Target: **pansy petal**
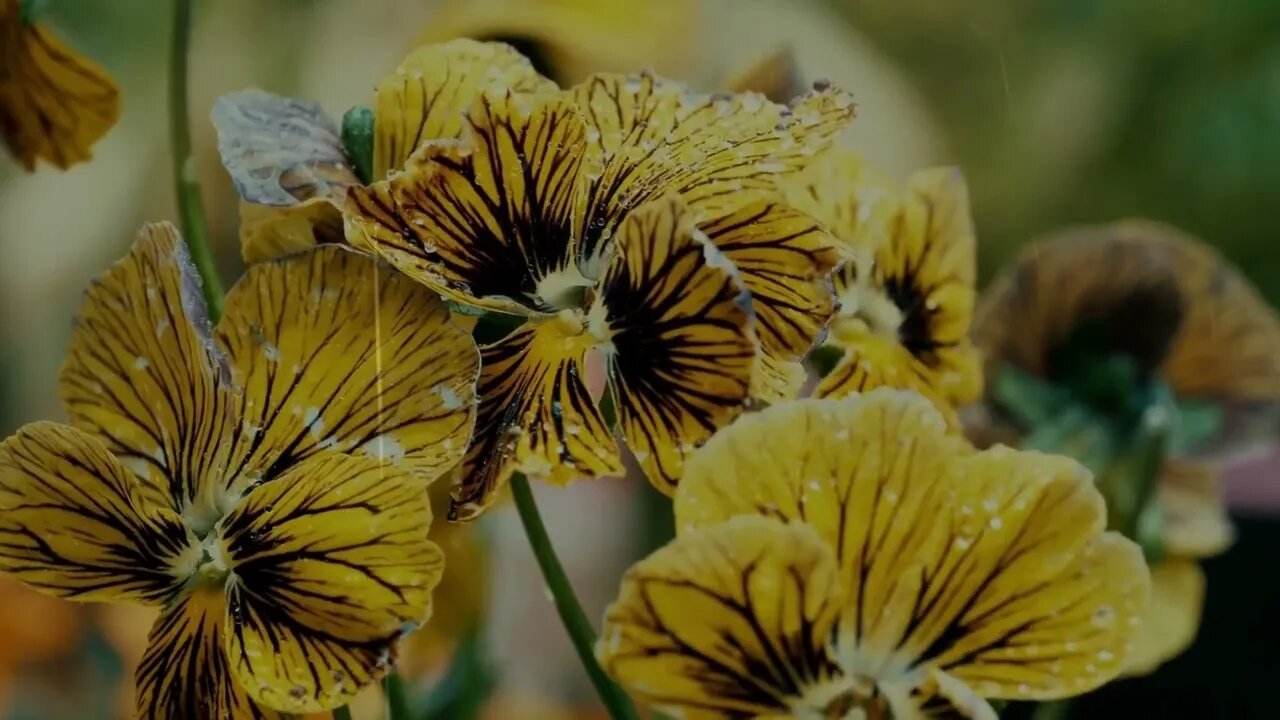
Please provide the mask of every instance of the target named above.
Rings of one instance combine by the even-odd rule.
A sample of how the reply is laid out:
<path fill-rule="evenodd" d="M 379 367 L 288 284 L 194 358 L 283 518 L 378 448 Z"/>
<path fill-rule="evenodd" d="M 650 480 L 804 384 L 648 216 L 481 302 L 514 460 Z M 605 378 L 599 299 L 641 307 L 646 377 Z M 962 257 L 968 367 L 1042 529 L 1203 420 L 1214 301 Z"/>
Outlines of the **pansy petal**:
<path fill-rule="evenodd" d="M 606 670 L 639 699 L 658 708 L 678 711 L 683 718 L 790 716 L 839 672 L 827 647 L 845 600 L 833 553 L 809 526 L 756 517 L 742 517 L 680 537 L 635 565 L 625 574 L 617 600 L 607 609 L 597 653 Z"/>
<path fill-rule="evenodd" d="M 917 172 L 908 182 L 899 207 L 891 241 L 880 245 L 874 257 L 873 284 L 896 306 L 895 333 L 900 344 L 935 372 L 940 389 L 954 404 L 975 400 L 981 389 L 978 355 L 967 347 L 975 297 L 976 243 L 965 181 L 959 171 L 948 167 Z"/>
<path fill-rule="evenodd" d="M 538 75 L 528 60 L 514 49 L 502 43 L 458 39 L 446 43 L 425 45 L 410 53 L 394 71 L 382 80 L 378 87 L 375 105 L 373 178 L 381 180 L 391 171 L 403 169 L 410 156 L 425 143 L 435 140 L 457 138 L 463 130 L 465 114 L 485 88 L 508 88 L 517 92 L 553 92 L 557 89 L 554 83 Z"/>
<path fill-rule="evenodd" d="M 1218 470 L 1209 463 L 1186 460 L 1168 460 L 1161 469 L 1157 490 L 1157 499 L 1162 517 L 1162 538 L 1164 551 L 1172 555 L 1196 558 L 1208 557 L 1225 551 L 1234 541 L 1235 531 L 1227 511 Z"/>
<path fill-rule="evenodd" d="M 198 542 L 170 508 L 148 502 L 140 491 L 138 479 L 94 437 L 66 425 L 42 422 L 28 425 L 0 444 L 0 570 L 46 593 L 78 601 L 130 601 L 158 605 L 174 597 L 199 558 Z"/>
<path fill-rule="evenodd" d="M 432 594 L 443 570 L 443 554 L 427 537 L 431 516 L 425 483 L 397 467 L 366 458 L 327 453 L 301 463 L 277 479 L 256 486 L 218 526 L 222 554 L 230 573 L 228 617 L 235 619 L 224 636 L 232 673 L 256 702 L 285 712 L 315 712 L 342 705 L 388 670 L 399 638 L 428 619 Z"/>
<path fill-rule="evenodd" d="M 856 393 L 864 393 L 882 387 L 915 392 L 930 400 L 951 424 L 957 423 L 956 413 L 948 398 L 939 375 L 897 341 L 870 331 L 864 324 L 838 319 L 833 323 L 827 345 L 843 352 L 835 367 L 819 380 L 813 394 L 820 398 L 839 398 Z M 952 352 L 973 352 L 966 344 L 966 349 Z M 976 355 L 972 362 L 976 373 Z"/>
<path fill-rule="evenodd" d="M 757 350 L 748 296 L 730 262 L 695 228 L 693 218 L 681 199 L 671 196 L 632 212 L 621 227 L 590 315 L 594 333 L 607 339 L 608 374 L 622 434 L 653 485 L 669 494 L 674 492 L 686 456 L 746 408 Z"/>
<path fill-rule="evenodd" d="M 899 200 L 899 193 L 889 179 L 867 165 L 859 153 L 837 146 L 822 153 L 799 174 L 784 181 L 785 197 L 792 206 L 816 219 L 849 248 L 870 258 L 880 246 L 889 241 Z"/>
<path fill-rule="evenodd" d="M 267 261 L 323 243 L 342 242 L 344 235 L 340 208 L 348 188 L 360 183 L 345 150 L 336 124 L 317 103 L 282 97 L 254 88 L 223 95 L 214 104 L 211 117 L 218 136 L 218 147 L 224 167 L 230 175 L 242 199 L 240 236 L 243 256 L 247 263 Z"/>
<path fill-rule="evenodd" d="M 750 292 L 762 354 L 774 366 L 796 366 L 822 333 L 837 304 L 829 276 L 843 258 L 836 241 L 807 216 L 775 200 L 758 199 L 737 205 L 730 211 L 698 224 L 699 228 L 737 268 L 744 284 Z M 767 373 L 757 379 L 755 396 L 769 402 L 777 402 L 796 396 L 804 373 L 794 372 Z"/>
<path fill-rule="evenodd" d="M 1139 547 L 1114 532 L 1101 533 L 1105 520 L 1104 504 L 1087 471 L 1070 459 L 996 447 L 952 465 L 943 483 L 953 491 L 950 519 L 938 522 L 947 541 L 941 556 L 922 568 L 928 571 L 912 599 L 901 582 L 892 595 L 894 608 L 908 621 L 896 656 L 934 663 L 989 698 L 1054 699 L 1086 692 L 1118 675 L 1147 611 L 1150 579 Z"/>
<path fill-rule="evenodd" d="M 317 103 L 278 96 L 258 89 L 247 89 L 223 95 L 214 103 L 211 118 L 218 135 L 218 149 L 225 167 L 243 200 L 255 204 L 286 207 L 314 198 L 341 199 L 347 188 L 360 183 L 345 151 L 336 124 Z"/>
<path fill-rule="evenodd" d="M 690 458 L 674 502 L 678 532 L 687 533 L 739 515 L 761 515 L 809 523 L 837 553 L 853 603 L 864 604 L 866 617 L 875 617 L 885 602 L 885 586 L 905 558 L 929 554 L 936 543 L 923 535 L 921 519 L 938 510 L 944 489 L 931 480 L 941 476 L 947 464 L 970 451 L 963 441 L 948 435 L 943 420 L 928 402 L 914 394 L 881 390 L 842 401 L 806 399 L 778 405 L 742 417 L 713 438 Z M 881 548 L 874 558 L 865 556 L 871 547 Z"/>
<path fill-rule="evenodd" d="M 496 343 L 483 347 L 476 432 L 461 472 L 461 484 L 454 489 L 449 520 L 471 520 L 490 505 L 513 472 L 520 472 L 562 485 L 579 478 L 619 475 L 624 472 L 617 446 L 586 384 L 587 355 L 596 341 L 578 322 L 559 317 L 529 322 Z"/>
<path fill-rule="evenodd" d="M 147 648 L 136 671 L 137 701 L 137 720 L 172 720 L 176 718 L 243 718 L 247 720 L 284 720 L 282 714 L 255 705 L 232 674 L 223 645 L 223 637 L 227 629 L 226 596 L 220 587 L 198 586 L 180 600 L 166 608 L 156 620 L 149 634 Z"/>
<path fill-rule="evenodd" d="M 1151 566 L 1151 603 L 1142 625 L 1134 639 L 1134 646 L 1125 664 L 1124 676 L 1137 676 L 1149 674 L 1166 662 L 1178 656 L 1193 644 L 1199 629 L 1204 599 L 1206 579 L 1198 564 L 1190 560 L 1175 558 Z"/>
<path fill-rule="evenodd" d="M 559 278 L 573 284 L 571 236 L 575 184 L 587 153 L 586 128 L 573 100 L 562 94 L 525 95 L 508 91 L 482 95 L 470 110 L 462 141 L 434 142 L 423 147 L 409 171 L 394 176 L 389 183 L 353 191 L 348 201 L 348 236 L 355 246 L 372 250 L 410 276 L 452 299 L 486 308 L 515 313 L 549 310 L 544 282 L 551 276 L 551 289 L 565 289 Z"/>
<path fill-rule="evenodd" d="M 706 211 L 728 202 L 732 205 L 744 191 L 775 191 L 778 177 L 801 169 L 814 153 L 826 147 L 854 117 L 850 96 L 829 86 L 803 95 L 790 107 L 773 104 L 756 94 L 702 96 L 691 93 L 682 85 L 645 73 L 635 76 L 595 74 L 573 90 L 587 118 L 592 144 L 601 148 L 603 163 L 601 173 L 585 188 L 587 211 L 579 218 L 580 256 L 592 275 L 620 221 L 632 209 L 670 193 L 680 194 L 696 211 Z"/>
<path fill-rule="evenodd" d="M 240 202 L 240 233 L 242 258 L 246 264 L 261 263 L 311 249 L 320 244 L 342 244 L 345 240 L 344 222 L 339 205 L 328 198 L 315 197 L 291 206 L 277 207 Z"/>
<path fill-rule="evenodd" d="M 402 463 L 429 481 L 456 463 L 462 456 L 474 422 L 474 389 L 479 355 L 470 336 L 452 324 L 446 306 L 433 292 L 368 257 L 340 247 L 327 247 L 279 261 L 253 266 L 227 296 L 224 317 L 217 329 L 218 341 L 225 347 L 237 385 L 242 388 L 241 428 L 236 428 L 234 466 L 226 476 L 230 482 L 271 476 L 321 450 L 334 449 Z"/>
<path fill-rule="evenodd" d="M 60 381 L 60 392 L 72 424 L 99 437 L 116 456 L 149 481 L 149 494 L 182 511 L 194 497 L 198 479 L 223 473 L 226 461 L 225 442 L 233 421 L 224 358 L 213 343 L 197 274 L 185 245 L 172 224 L 160 223 L 144 226 L 128 255 L 90 285 L 82 305 Z"/>
<path fill-rule="evenodd" d="M 5 68 L 0 80 L 0 130 L 11 153 L 29 171 L 34 170 L 38 160 L 45 160 L 64 170 L 91 157 L 91 148 L 116 122 L 119 116 L 119 93 L 114 81 L 95 63 L 71 49 L 38 24 L 28 24 L 18 17 L 20 3 L 9 0 L 0 7 L 0 63 Z"/>

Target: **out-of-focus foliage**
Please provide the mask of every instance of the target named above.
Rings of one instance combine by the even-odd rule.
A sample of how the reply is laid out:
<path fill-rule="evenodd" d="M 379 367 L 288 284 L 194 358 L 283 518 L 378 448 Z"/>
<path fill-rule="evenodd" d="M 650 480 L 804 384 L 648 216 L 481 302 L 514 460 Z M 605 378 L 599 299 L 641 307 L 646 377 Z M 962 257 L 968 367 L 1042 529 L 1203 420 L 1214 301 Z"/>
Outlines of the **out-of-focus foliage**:
<path fill-rule="evenodd" d="M 891 0 L 839 1 L 847 16 L 907 70 L 938 117 L 972 183 L 987 277 L 1011 248 L 1032 235 L 1059 224 L 1137 216 L 1155 217 L 1184 228 L 1219 246 L 1251 276 L 1273 302 L 1280 299 L 1280 264 L 1274 258 L 1276 188 L 1280 185 L 1280 27 L 1280 3 L 1264 0 L 1216 3 L 1193 0 L 1026 0 L 979 0 L 963 3 L 902 3 Z"/>

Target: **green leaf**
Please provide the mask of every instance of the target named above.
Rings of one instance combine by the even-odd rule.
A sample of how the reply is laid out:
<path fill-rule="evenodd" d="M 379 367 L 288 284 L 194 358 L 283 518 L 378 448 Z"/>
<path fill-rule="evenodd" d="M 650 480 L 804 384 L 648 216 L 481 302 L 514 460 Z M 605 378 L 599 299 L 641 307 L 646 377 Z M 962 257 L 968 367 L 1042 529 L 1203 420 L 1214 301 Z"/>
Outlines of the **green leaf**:
<path fill-rule="evenodd" d="M 819 377 L 824 377 L 834 370 L 844 355 L 844 351 L 839 347 L 832 345 L 821 345 L 812 350 L 808 357 L 809 363 Z"/>
<path fill-rule="evenodd" d="M 1172 455 L 1185 455 L 1201 448 L 1221 433 L 1224 423 L 1224 414 L 1221 407 L 1212 403 L 1200 401 L 1183 401 L 1176 403 L 1176 418 L 1172 425 L 1169 441 L 1169 450 Z"/>
<path fill-rule="evenodd" d="M 363 184 L 369 184 L 372 180 L 372 170 L 374 135 L 374 113 L 368 106 L 354 106 L 343 115 L 341 127 L 341 138 L 359 179 Z"/>
<path fill-rule="evenodd" d="M 48 10 L 49 0 L 21 0 L 20 5 L 20 18 L 23 24 L 30 25 Z"/>
<path fill-rule="evenodd" d="M 1061 413 L 1064 407 L 1072 401 L 1066 391 L 1043 379 L 1022 371 L 1011 365 L 1005 364 L 993 376 L 990 392 L 996 403 L 1023 426 L 1033 428 L 1050 421 Z"/>

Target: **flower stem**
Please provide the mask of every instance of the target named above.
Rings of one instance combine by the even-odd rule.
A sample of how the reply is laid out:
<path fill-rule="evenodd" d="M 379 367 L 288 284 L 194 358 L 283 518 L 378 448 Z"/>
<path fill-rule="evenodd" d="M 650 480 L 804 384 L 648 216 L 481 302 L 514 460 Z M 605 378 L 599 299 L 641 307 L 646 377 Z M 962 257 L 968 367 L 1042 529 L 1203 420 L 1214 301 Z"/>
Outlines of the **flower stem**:
<path fill-rule="evenodd" d="M 223 304 L 223 290 L 210 249 L 204 211 L 190 135 L 188 88 L 188 60 L 191 30 L 192 0 L 175 0 L 174 17 L 169 64 L 169 86 L 168 107 L 173 179 L 181 229 L 194 264 L 200 276 L 210 319 L 215 324 L 221 315 Z"/>
<path fill-rule="evenodd" d="M 510 480 L 514 500 L 528 539 L 558 613 L 579 657 L 599 696 L 614 720 L 634 720 L 638 717 L 634 706 L 623 690 L 608 677 L 594 656 L 595 633 L 587 619 L 553 547 L 537 507 L 527 478 L 517 472 Z"/>
<path fill-rule="evenodd" d="M 407 692 L 403 679 L 393 670 L 384 677 L 384 691 L 388 706 L 388 719 L 393 720 L 410 720 L 411 714 Z"/>

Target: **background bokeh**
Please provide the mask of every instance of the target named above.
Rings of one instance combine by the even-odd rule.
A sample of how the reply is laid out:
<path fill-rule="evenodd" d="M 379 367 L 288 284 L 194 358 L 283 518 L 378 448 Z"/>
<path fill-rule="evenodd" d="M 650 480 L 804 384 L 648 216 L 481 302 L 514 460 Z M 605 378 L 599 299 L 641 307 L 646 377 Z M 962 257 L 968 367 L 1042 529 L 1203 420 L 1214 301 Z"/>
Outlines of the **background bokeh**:
<path fill-rule="evenodd" d="M 199 4 L 191 66 L 193 134 L 220 267 L 228 280 L 239 274 L 235 195 L 218 162 L 208 112 L 217 95 L 249 85 L 320 101 L 336 117 L 352 104 L 367 103 L 377 81 L 414 42 L 464 35 L 505 39 L 528 51 L 559 81 L 570 82 L 594 70 L 654 69 L 710 91 L 760 57 L 787 45 L 806 79 L 828 78 L 856 94 L 860 114 L 850 142 L 893 177 L 930 164 L 960 164 L 970 182 L 984 279 L 1031 236 L 1068 224 L 1142 215 L 1169 222 L 1205 238 L 1234 260 L 1274 304 L 1280 297 L 1280 3 L 1270 0 L 972 0 L 963 3 L 920 0 L 472 0 L 219 0 Z M 9 159 L 0 159 L 0 432 L 38 418 L 60 418 L 55 379 L 81 292 L 88 280 L 121 255 L 144 220 L 174 218 L 163 106 L 170 8 L 157 0 L 53 0 L 46 19 L 74 46 L 106 65 L 122 87 L 122 121 L 96 148 L 94 161 L 62 174 L 47 167 L 30 176 Z M 1280 531 L 1269 517 L 1278 497 L 1273 460 L 1263 458 L 1229 476 L 1241 530 L 1236 548 L 1209 563 L 1205 622 L 1194 648 L 1151 677 L 1115 684 L 1089 703 L 1087 717 L 1276 717 L 1273 682 L 1280 668 L 1280 583 L 1273 569 Z M 84 609 L 41 598 L 0 578 L 0 718 L 99 718 L 127 707 L 128 665 L 139 649 L 149 618 L 135 613 Z M 557 623 L 513 513 L 501 509 L 481 529 L 492 543 L 491 641 L 505 705 L 490 710 L 492 717 L 575 717 L 591 694 Z M 644 548 L 649 490 L 622 479 L 540 492 L 553 533 L 593 616 L 612 595 L 619 574 Z"/>

